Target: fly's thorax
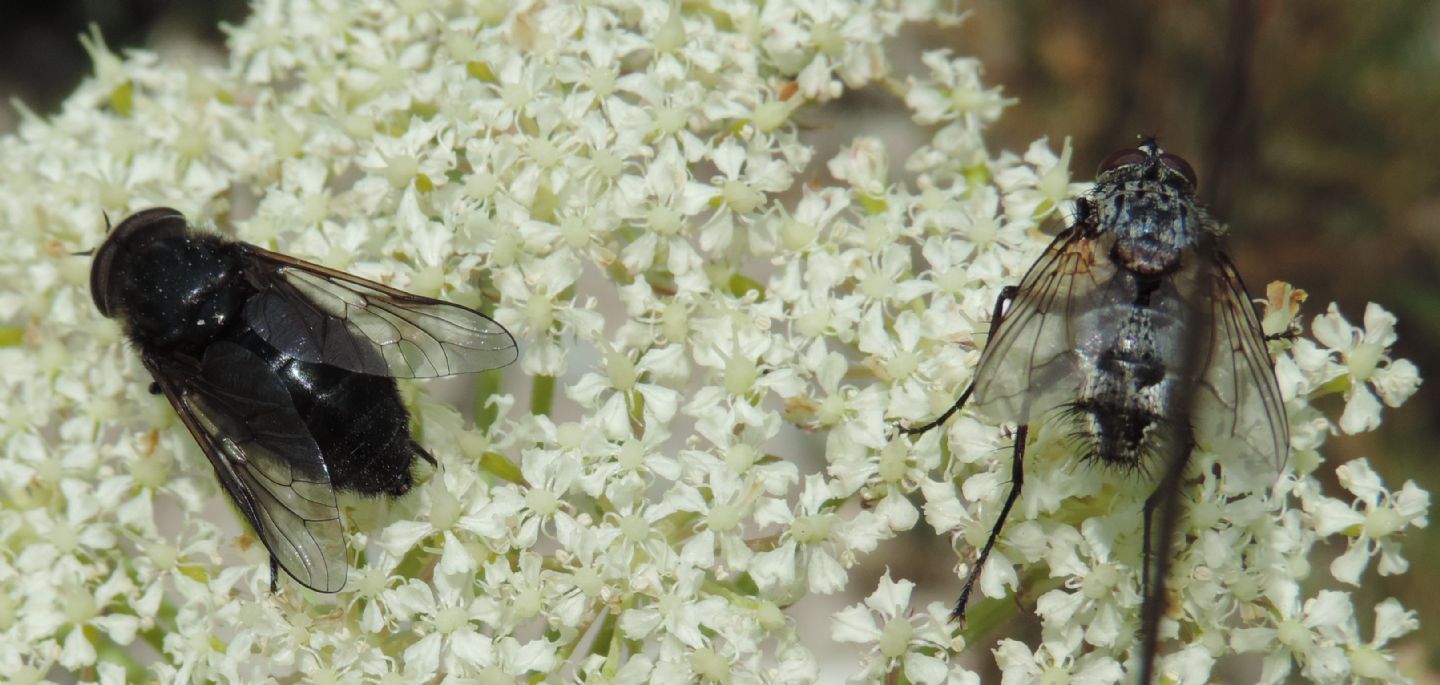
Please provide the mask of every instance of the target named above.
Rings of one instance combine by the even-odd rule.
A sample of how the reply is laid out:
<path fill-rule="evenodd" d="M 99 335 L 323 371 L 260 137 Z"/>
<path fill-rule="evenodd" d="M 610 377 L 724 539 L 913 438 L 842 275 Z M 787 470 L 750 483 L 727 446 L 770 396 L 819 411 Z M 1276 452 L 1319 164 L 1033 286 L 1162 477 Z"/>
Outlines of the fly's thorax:
<path fill-rule="evenodd" d="M 1209 215 L 1198 203 L 1189 187 L 1172 179 L 1141 176 L 1098 183 L 1086 199 L 1087 215 L 1096 234 L 1114 237 L 1109 255 L 1117 266 L 1136 274 L 1156 276 L 1171 273 L 1180 266 L 1184 252 L 1197 244 L 1203 232 L 1215 230 Z"/>
<path fill-rule="evenodd" d="M 130 337 L 144 348 L 197 352 L 239 322 L 244 304 L 252 294 L 243 277 L 241 265 L 232 243 L 212 235 L 189 233 L 148 241 L 130 252 L 123 270 L 116 275 L 117 303 L 125 313 Z"/>

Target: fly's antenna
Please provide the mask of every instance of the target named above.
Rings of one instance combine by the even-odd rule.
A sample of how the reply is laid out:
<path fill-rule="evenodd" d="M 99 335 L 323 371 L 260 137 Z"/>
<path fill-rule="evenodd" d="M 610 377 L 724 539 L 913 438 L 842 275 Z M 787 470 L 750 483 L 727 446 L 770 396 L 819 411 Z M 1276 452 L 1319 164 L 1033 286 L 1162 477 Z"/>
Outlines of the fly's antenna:
<path fill-rule="evenodd" d="M 102 216 L 104 219 L 106 227 L 106 235 L 109 235 L 113 229 L 113 226 L 108 216 L 108 213 L 102 210 Z M 70 256 L 92 256 L 94 253 L 96 248 L 92 248 L 81 252 L 74 252 L 70 253 Z"/>

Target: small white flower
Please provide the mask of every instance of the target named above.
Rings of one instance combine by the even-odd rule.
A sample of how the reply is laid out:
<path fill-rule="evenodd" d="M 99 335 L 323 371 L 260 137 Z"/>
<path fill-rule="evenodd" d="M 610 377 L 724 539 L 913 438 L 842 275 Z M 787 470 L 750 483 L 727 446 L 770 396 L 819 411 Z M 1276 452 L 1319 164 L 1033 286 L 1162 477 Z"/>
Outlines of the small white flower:
<path fill-rule="evenodd" d="M 877 138 L 860 138 L 852 142 L 850 146 L 829 161 L 827 166 L 831 174 L 840 180 L 848 182 L 863 198 L 882 198 L 889 186 L 887 161 L 884 147 Z"/>
<path fill-rule="evenodd" d="M 516 335 L 521 335 L 535 341 L 521 351 L 521 366 L 529 375 L 559 375 L 565 368 L 567 355 L 571 346 L 568 342 L 577 337 L 584 339 L 597 339 L 604 324 L 594 309 L 594 302 L 576 297 L 573 292 L 580 270 L 572 254 L 562 252 L 532 261 L 522 269 L 501 271 L 497 276 L 496 284 L 505 299 L 516 303 L 515 307 L 498 310 L 495 318 Z"/>
<path fill-rule="evenodd" d="M 722 599 L 714 596 L 704 597 L 699 592 L 704 576 L 703 570 L 677 565 L 673 583 L 666 583 L 664 587 L 638 587 L 631 599 L 639 605 L 627 610 L 621 615 L 618 626 L 632 639 L 642 639 L 657 630 L 693 649 L 703 649 L 711 642 L 704 634 L 724 622 L 727 606 Z"/>
<path fill-rule="evenodd" d="M 1407 481 L 1398 492 L 1390 492 L 1371 468 L 1367 459 L 1362 458 L 1342 465 L 1336 469 L 1341 485 L 1355 495 L 1356 500 L 1350 504 L 1331 498 L 1322 499 L 1312 510 L 1316 520 L 1316 532 L 1320 535 L 1343 534 L 1350 539 L 1347 551 L 1332 562 L 1331 571 L 1336 579 L 1351 585 L 1359 586 L 1361 575 L 1375 554 L 1380 554 L 1379 572 L 1382 576 L 1405 573 L 1409 562 L 1401 556 L 1399 539 L 1408 527 L 1426 527 L 1428 521 L 1429 493 L 1421 489 L 1412 481 Z"/>
<path fill-rule="evenodd" d="M 1114 561 L 1112 551 L 1116 534 L 1124 530 L 1115 519 L 1091 518 L 1084 522 L 1079 533 L 1069 528 L 1057 528 L 1051 535 L 1052 556 L 1048 561 L 1052 577 L 1064 577 L 1065 590 L 1051 590 L 1037 599 L 1036 612 L 1052 625 L 1083 625 L 1085 642 L 1100 647 L 1115 647 L 1125 630 L 1125 616 L 1135 611 L 1141 599 L 1131 566 Z M 1131 513 L 1127 511 L 1120 515 L 1129 520 Z"/>
<path fill-rule="evenodd" d="M 1394 315 L 1372 302 L 1366 308 L 1363 329 L 1352 327 L 1332 303 L 1325 314 L 1315 318 L 1312 327 L 1315 339 L 1337 356 L 1343 365 L 1350 384 L 1345 389 L 1346 407 L 1338 425 L 1347 433 L 1357 433 L 1375 429 L 1379 424 L 1380 400 L 1390 407 L 1397 407 L 1412 395 L 1420 384 L 1417 368 L 1407 360 L 1392 360 L 1388 355 L 1389 348 L 1397 339 Z"/>
<path fill-rule="evenodd" d="M 924 53 L 922 60 L 930 69 L 929 80 L 921 81 L 911 77 L 905 103 L 912 109 L 916 122 L 926 125 L 959 120 L 972 127 L 990 123 L 998 119 L 1003 108 L 1012 104 L 1015 100 L 1002 97 L 1000 88 L 985 89 L 981 79 L 982 65 L 975 58 L 953 57 L 948 49 Z"/>
<path fill-rule="evenodd" d="M 406 585 L 410 590 L 407 607 L 424 633 L 403 652 L 405 675 L 410 679 L 430 679 L 442 667 L 448 672 L 467 668 L 483 669 L 492 665 L 507 667 L 504 673 L 542 672 L 550 669 L 554 658 L 553 649 L 546 649 L 544 641 L 534 641 L 523 644 L 508 636 L 493 636 L 479 629 L 486 623 L 488 604 L 478 598 L 469 597 L 464 584 L 449 582 L 441 575 L 431 587 L 412 582 Z"/>
<path fill-rule="evenodd" d="M 757 554 L 751 563 L 751 573 L 762 589 L 784 595 L 805 587 L 814 592 L 825 593 L 837 591 L 845 584 L 845 569 L 853 558 L 853 552 L 872 549 L 882 537 L 888 537 L 888 526 L 881 528 L 882 523 L 873 513 L 861 511 L 848 519 L 830 505 L 831 493 L 822 476 L 813 474 L 806 478 L 798 507 L 793 511 L 774 506 L 756 516 L 758 523 L 784 525 L 785 531 L 775 549 Z"/>
<path fill-rule="evenodd" d="M 121 646 L 128 645 L 135 637 L 141 626 L 140 620 L 134 616 L 114 610 L 134 591 L 129 579 L 118 571 L 98 586 L 93 595 L 77 584 L 61 582 L 53 586 L 55 596 L 50 608 L 58 613 L 58 631 L 65 635 L 58 658 L 60 665 L 73 670 L 95 665 L 98 653 L 86 631 L 90 630 L 103 634 L 107 640 Z"/>
<path fill-rule="evenodd" d="M 1410 682 L 1409 678 L 1404 677 L 1396 666 L 1395 657 L 1384 649 L 1394 640 L 1418 629 L 1420 625 L 1417 613 L 1403 608 L 1395 598 L 1386 598 L 1375 607 L 1373 627 L 1373 638 L 1367 642 L 1359 643 L 1358 632 L 1353 622 L 1348 627 L 1351 638 L 1346 646 L 1353 673 L 1358 677 L 1389 683 Z"/>
<path fill-rule="evenodd" d="M 1276 579 L 1264 592 L 1273 607 L 1267 626 L 1240 628 L 1231 636 L 1231 645 L 1237 652 L 1262 654 L 1264 658 L 1260 682 L 1266 684 L 1283 682 L 1296 664 L 1308 678 L 1322 682 L 1337 682 L 1345 669 L 1343 651 L 1329 638 L 1351 616 L 1348 594 L 1325 590 L 1316 598 L 1301 602 L 1299 585 L 1291 579 Z"/>
<path fill-rule="evenodd" d="M 831 625 L 831 637 L 837 641 L 873 645 L 865 654 L 863 670 L 851 677 L 851 682 L 870 682 L 898 678 L 912 682 L 932 684 L 951 682 L 952 673 L 947 663 L 949 641 L 944 632 L 949 619 L 945 611 L 939 610 L 939 633 L 926 627 L 935 627 L 935 613 L 912 618 L 909 605 L 914 583 L 908 580 L 892 581 L 888 568 L 879 581 L 876 591 L 864 600 L 864 605 L 852 605 L 834 615 Z M 940 636 L 943 641 L 933 641 Z"/>
<path fill-rule="evenodd" d="M 1048 141 L 1043 139 L 1034 142 L 1027 150 L 1022 161 L 1011 156 L 1000 159 L 1001 168 L 996 172 L 996 183 L 1005 194 L 1005 215 L 1013 220 L 1038 220 L 1057 210 L 1070 198 L 1077 196 L 1089 187 L 1089 183 L 1071 183 L 1069 170 L 1072 151 L 1071 143 L 1067 138 L 1058 157 L 1051 149 Z"/>
<path fill-rule="evenodd" d="M 568 395 L 582 405 L 595 411 L 599 425 L 604 426 L 607 438 L 621 439 L 630 432 L 632 422 L 641 422 L 645 425 L 666 426 L 679 408 L 680 394 L 672 388 L 649 380 L 648 370 L 654 368 L 664 371 L 672 366 L 674 354 L 679 348 L 650 348 L 637 360 L 632 360 L 628 354 L 603 346 L 604 374 L 590 372 L 569 388 Z M 608 395 L 602 404 L 599 398 L 603 395 Z M 643 418 L 637 417 L 635 412 L 643 412 Z"/>
<path fill-rule="evenodd" d="M 1020 685 L 1026 683 L 1066 682 L 1081 685 L 1097 685 L 1120 682 L 1124 672 L 1120 664 L 1113 658 L 1101 652 L 1083 653 L 1080 649 L 1082 626 L 1073 625 L 1056 631 L 1060 634 L 1045 639 L 1039 648 L 1032 652 L 1025 644 L 1011 639 L 1002 640 L 994 651 L 996 662 L 1002 671 L 1002 683 L 1006 685 Z"/>

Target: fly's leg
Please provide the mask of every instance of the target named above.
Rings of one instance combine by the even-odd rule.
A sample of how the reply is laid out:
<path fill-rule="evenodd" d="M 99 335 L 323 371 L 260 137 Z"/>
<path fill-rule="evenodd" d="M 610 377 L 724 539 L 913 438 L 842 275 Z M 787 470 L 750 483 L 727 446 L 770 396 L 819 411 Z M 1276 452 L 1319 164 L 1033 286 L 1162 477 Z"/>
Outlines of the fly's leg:
<path fill-rule="evenodd" d="M 963 623 L 966 604 L 992 549 L 1015 502 L 1020 494 L 1023 483 L 1023 458 L 1028 425 L 1021 425 L 1017 428 L 1012 459 L 1012 484 L 1001 511 L 991 532 L 968 576 L 952 614 L 952 620 Z M 918 435 L 942 425 L 965 405 L 974 389 L 973 382 L 961 394 L 951 407 L 934 420 L 917 427 L 900 427 L 900 432 L 907 435 Z M 994 338 L 1006 308 L 1018 294 L 1018 286 L 1005 286 L 1000 292 L 993 307 L 988 338 Z"/>
<path fill-rule="evenodd" d="M 973 382 L 959 397 L 952 406 L 934 420 L 917 427 L 900 427 L 898 432 L 908 435 L 917 435 L 922 434 L 945 423 L 950 417 L 961 409 L 968 400 L 974 388 Z M 998 295 L 992 313 L 989 334 L 989 339 L 993 339 L 1000 322 L 1006 306 L 1015 299 L 1018 292 L 1018 286 L 1005 286 Z"/>
<path fill-rule="evenodd" d="M 272 594 L 278 594 L 278 560 L 274 555 L 270 555 L 270 589 Z"/>
<path fill-rule="evenodd" d="M 1012 480 L 1011 487 L 992 530 L 976 561 L 970 571 L 955 607 L 952 612 L 952 619 L 963 625 L 966 605 L 974 586 L 979 578 L 990 553 L 1016 500 L 1020 495 L 1023 484 L 1023 462 L 1028 426 L 1023 424 L 1017 427 L 1012 459 Z"/>
<path fill-rule="evenodd" d="M 1265 342 L 1283 341 L 1292 342 L 1296 340 L 1300 337 L 1300 331 L 1292 327 L 1284 331 L 1277 333 L 1263 335 Z"/>
<path fill-rule="evenodd" d="M 974 387 L 973 382 L 960 396 L 953 405 L 938 417 L 932 421 L 917 427 L 899 427 L 900 433 L 908 435 L 917 435 L 922 434 L 945 423 L 951 416 L 962 408 L 969 398 Z"/>

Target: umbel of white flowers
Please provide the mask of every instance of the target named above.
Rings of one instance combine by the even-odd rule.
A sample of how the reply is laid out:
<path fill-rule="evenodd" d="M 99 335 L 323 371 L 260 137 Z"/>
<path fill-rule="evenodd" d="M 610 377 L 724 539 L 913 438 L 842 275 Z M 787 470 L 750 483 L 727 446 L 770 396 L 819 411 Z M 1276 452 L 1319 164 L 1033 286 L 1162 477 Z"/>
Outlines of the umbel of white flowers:
<path fill-rule="evenodd" d="M 96 70 L 52 117 L 26 116 L 17 133 L 0 139 L 0 216 L 13 238 L 0 255 L 0 386 L 10 399 L 0 430 L 0 670 L 9 680 L 417 682 L 435 679 L 754 683 L 830 680 L 976 683 L 985 654 L 958 654 L 1001 622 L 950 623 L 948 601 L 914 602 L 907 567 L 891 566 L 866 599 L 820 618 L 810 595 L 865 594 L 902 535 L 924 524 L 959 555 L 927 562 L 931 572 L 968 560 L 991 526 L 1009 471 L 1004 430 L 965 413 L 916 444 L 890 440 L 890 421 L 933 417 L 970 378 L 997 289 L 1015 282 L 1047 242 L 1042 228 L 1082 186 L 1070 181 L 1068 144 L 992 154 L 984 137 L 1009 101 L 981 81 L 978 61 L 933 51 L 914 75 L 891 71 L 905 22 L 948 24 L 947 2 L 756 3 L 368 1 L 347 3 L 259 0 L 216 65 L 109 51 L 97 34 L 86 39 Z M 332 597 L 285 586 L 271 596 L 264 552 L 219 502 L 215 477 L 114 326 L 91 306 L 87 260 L 69 255 L 100 243 L 107 214 L 172 205 L 202 226 L 397 287 L 490 310 L 521 341 L 521 363 L 479 382 L 473 407 L 432 398 L 433 386 L 404 384 L 416 436 L 441 463 L 401 502 L 344 501 L 351 585 Z M 1412 483 L 1389 489 L 1364 460 L 1334 465 L 1318 451 L 1331 433 L 1371 430 L 1420 383 L 1414 365 L 1388 356 L 1396 321 L 1372 304 L 1357 328 L 1334 309 L 1297 308 L 1304 294 L 1276 285 L 1266 307 L 1269 331 L 1299 320 L 1312 334 L 1277 352 L 1276 366 L 1293 433 L 1290 466 L 1264 489 L 1242 463 L 1198 476 L 1174 573 L 1160 672 L 1174 682 L 1203 683 L 1228 655 L 1260 654 L 1264 681 L 1403 681 L 1387 644 L 1418 625 L 1395 599 L 1359 608 L 1347 588 L 1406 568 L 1399 540 L 1426 520 L 1429 496 Z M 1035 434 L 1023 496 L 990 560 L 980 591 L 988 598 L 1045 586 L 1020 602 L 1040 620 L 1039 642 L 1001 640 L 992 657 L 1007 682 L 1120 682 L 1137 662 L 1139 508 L 1144 491 L 1099 469 L 1076 468 L 1064 442 Z M 826 102 L 865 87 L 898 95 L 920 147 L 893 167 L 871 121 L 853 141 L 829 141 Z M 1349 545 L 1328 569 L 1311 569 L 1310 550 L 1332 539 Z M 1338 419 L 1310 404 L 1332 392 L 1345 395 Z M 1356 613 L 1375 611 L 1374 632 L 1360 635 Z M 960 579 L 926 590 L 951 595 Z M 1333 472 L 1345 491 L 1322 489 Z"/>

